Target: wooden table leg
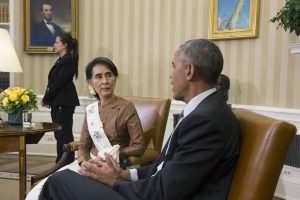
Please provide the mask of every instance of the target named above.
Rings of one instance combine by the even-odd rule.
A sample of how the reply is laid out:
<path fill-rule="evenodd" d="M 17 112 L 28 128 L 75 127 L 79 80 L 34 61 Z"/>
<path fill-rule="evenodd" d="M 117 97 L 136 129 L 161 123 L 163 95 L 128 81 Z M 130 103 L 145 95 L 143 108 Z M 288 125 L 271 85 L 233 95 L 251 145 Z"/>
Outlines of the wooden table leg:
<path fill-rule="evenodd" d="M 26 196 L 26 149 L 25 136 L 20 136 L 19 139 L 19 198 L 20 200 L 24 200 Z"/>
<path fill-rule="evenodd" d="M 59 125 L 54 123 L 42 122 L 36 122 L 35 126 L 30 129 L 26 130 L 22 125 L 17 126 L 15 125 L 10 125 L 9 123 L 5 123 L 5 126 L 0 128 L 0 153 L 9 152 L 19 152 L 19 200 L 24 200 L 26 196 L 26 186 L 27 182 L 26 177 L 27 172 L 26 159 L 26 144 L 34 144 L 38 143 L 40 139 L 41 139 L 45 132 L 58 130 L 62 127 Z"/>

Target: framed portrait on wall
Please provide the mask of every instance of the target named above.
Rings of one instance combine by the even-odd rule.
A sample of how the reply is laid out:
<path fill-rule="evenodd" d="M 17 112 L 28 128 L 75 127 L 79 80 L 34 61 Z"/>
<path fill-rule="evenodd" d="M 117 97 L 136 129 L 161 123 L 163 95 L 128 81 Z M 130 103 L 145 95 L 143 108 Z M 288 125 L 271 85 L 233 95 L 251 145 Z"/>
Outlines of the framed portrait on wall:
<path fill-rule="evenodd" d="M 78 4 L 78 0 L 24 0 L 24 13 L 25 17 L 24 30 L 25 52 L 30 53 L 54 53 L 53 49 L 53 45 L 55 41 L 57 35 L 63 32 L 67 32 L 71 33 L 73 37 L 77 38 L 78 33 L 77 32 Z"/>
<path fill-rule="evenodd" d="M 259 14 L 260 0 L 210 0 L 209 19 L 209 25 L 208 38 L 213 40 L 228 39 L 232 39 L 253 38 L 258 37 Z"/>

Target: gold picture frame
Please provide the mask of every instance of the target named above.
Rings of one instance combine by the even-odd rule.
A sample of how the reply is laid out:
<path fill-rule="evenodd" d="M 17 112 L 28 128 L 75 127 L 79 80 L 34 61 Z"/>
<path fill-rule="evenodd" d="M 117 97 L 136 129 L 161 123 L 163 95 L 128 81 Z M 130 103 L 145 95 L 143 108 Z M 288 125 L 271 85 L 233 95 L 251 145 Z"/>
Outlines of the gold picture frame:
<path fill-rule="evenodd" d="M 74 38 L 78 38 L 77 22 L 78 24 L 78 0 L 24 0 L 24 41 L 24 51 L 28 53 L 55 53 L 52 47 L 55 41 L 56 36 L 62 32 L 70 32 Z"/>
<path fill-rule="evenodd" d="M 259 15 L 260 4 L 260 0 L 234 0 L 230 3 L 225 0 L 211 0 L 210 3 L 209 15 L 210 19 L 209 23 L 208 38 L 212 40 L 231 39 L 253 38 L 258 37 Z"/>

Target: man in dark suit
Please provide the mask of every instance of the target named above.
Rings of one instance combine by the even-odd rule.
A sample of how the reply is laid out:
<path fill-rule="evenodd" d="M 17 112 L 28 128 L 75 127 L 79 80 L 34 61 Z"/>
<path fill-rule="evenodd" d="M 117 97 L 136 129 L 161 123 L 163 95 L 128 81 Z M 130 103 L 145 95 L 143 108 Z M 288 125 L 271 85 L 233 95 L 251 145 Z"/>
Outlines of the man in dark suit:
<path fill-rule="evenodd" d="M 231 110 L 220 93 L 216 92 L 215 85 L 223 67 L 223 55 L 217 46 L 209 40 L 199 39 L 188 41 L 181 45 L 175 53 L 172 63 L 171 82 L 174 99 L 183 101 L 188 104 L 184 107 L 183 117 L 178 123 L 155 163 L 151 165 L 135 169 L 122 170 L 107 153 L 105 161 L 99 159 L 81 163 L 81 175 L 69 170 L 58 172 L 47 179 L 39 199 L 75 199 L 125 199 L 136 200 L 140 199 L 153 200 L 226 200 L 239 153 L 240 135 L 238 122 Z"/>
<path fill-rule="evenodd" d="M 51 3 L 47 1 L 43 2 L 42 3 L 40 9 L 41 14 L 43 18 L 43 20 L 34 26 L 31 31 L 31 46 L 52 46 L 54 43 L 57 36 L 58 35 L 63 32 L 61 28 L 57 25 L 53 23 L 52 24 L 53 7 Z"/>

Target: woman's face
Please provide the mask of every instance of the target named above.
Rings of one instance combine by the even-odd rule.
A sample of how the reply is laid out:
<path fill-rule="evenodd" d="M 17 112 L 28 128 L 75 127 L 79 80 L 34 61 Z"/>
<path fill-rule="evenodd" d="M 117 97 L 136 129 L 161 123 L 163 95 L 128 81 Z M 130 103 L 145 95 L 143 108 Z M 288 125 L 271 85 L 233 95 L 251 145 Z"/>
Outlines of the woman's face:
<path fill-rule="evenodd" d="M 100 64 L 96 64 L 93 68 L 92 73 L 92 77 L 90 81 L 91 86 L 93 87 L 95 91 L 99 96 L 101 100 L 101 98 L 110 97 L 114 95 L 114 90 L 116 83 L 116 78 L 114 74 L 112 72 L 107 66 Z"/>
<path fill-rule="evenodd" d="M 56 39 L 56 40 L 53 46 L 56 53 L 60 54 L 61 53 L 65 52 L 67 47 L 67 44 L 63 44 L 61 41 L 61 38 L 57 36 Z"/>

